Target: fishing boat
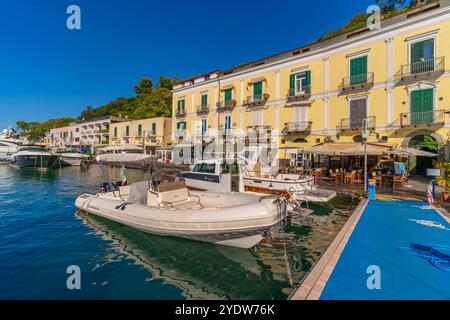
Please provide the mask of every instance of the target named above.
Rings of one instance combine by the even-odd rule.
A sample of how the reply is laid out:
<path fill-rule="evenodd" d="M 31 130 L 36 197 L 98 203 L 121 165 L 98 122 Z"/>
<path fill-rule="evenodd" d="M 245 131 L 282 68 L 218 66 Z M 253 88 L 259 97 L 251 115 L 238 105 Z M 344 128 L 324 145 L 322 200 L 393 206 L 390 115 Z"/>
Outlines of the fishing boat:
<path fill-rule="evenodd" d="M 51 168 L 59 166 L 58 156 L 54 155 L 44 148 L 37 146 L 28 146 L 24 147 L 20 147 L 11 157 L 11 164 L 17 167 L 22 168 L 39 168 L 44 169 Z"/>
<path fill-rule="evenodd" d="M 53 151 L 53 153 L 59 157 L 60 162 L 62 166 L 81 166 L 84 161 L 89 157 L 81 153 L 81 151 L 75 148 L 58 148 Z"/>
<path fill-rule="evenodd" d="M 268 236 L 281 224 L 285 223 L 287 206 L 285 199 L 275 196 L 261 196 L 252 194 L 225 192 L 190 191 L 181 178 L 170 179 L 160 173 L 160 178 L 156 179 L 154 174 L 149 180 L 121 186 L 110 184 L 110 188 L 106 188 L 106 192 L 95 194 L 82 194 L 75 202 L 77 209 L 127 225 L 142 231 L 158 235 L 178 237 L 224 245 L 246 248 L 252 247 L 259 243 L 264 237 Z"/>
<path fill-rule="evenodd" d="M 221 159 L 198 160 L 191 170 L 182 174 L 188 188 L 192 190 L 201 190 L 231 192 L 239 190 L 241 182 L 245 191 L 264 194 L 275 194 L 291 198 L 295 201 L 327 202 L 336 196 L 336 192 L 320 188 L 315 183 L 315 178 L 306 171 L 300 174 L 278 173 L 273 173 L 269 171 L 264 171 L 245 164 L 237 164 L 232 161 Z M 242 174 L 242 182 L 238 179 Z"/>

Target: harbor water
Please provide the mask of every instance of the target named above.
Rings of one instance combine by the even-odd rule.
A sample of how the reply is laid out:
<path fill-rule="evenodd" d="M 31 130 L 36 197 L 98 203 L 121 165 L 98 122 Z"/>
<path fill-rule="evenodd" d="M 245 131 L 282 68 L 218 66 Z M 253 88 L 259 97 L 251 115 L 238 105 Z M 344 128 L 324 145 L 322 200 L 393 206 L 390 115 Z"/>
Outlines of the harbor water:
<path fill-rule="evenodd" d="M 180 239 L 150 235 L 104 219 L 75 211 L 74 200 L 83 192 L 97 193 L 103 177 L 99 166 L 94 165 L 88 169 L 75 167 L 47 171 L 19 169 L 6 165 L 0 165 L 0 299 L 286 299 L 335 237 L 357 204 L 357 200 L 348 195 L 340 195 L 326 204 L 308 204 L 315 212 L 306 218 L 293 217 L 291 222 L 271 245 L 263 244 L 248 250 Z M 78 266 L 81 271 L 81 289 L 68 290 L 67 283 L 69 266 Z M 145 172 L 128 170 L 128 178 L 130 182 L 145 180 Z M 109 175 L 120 180 L 121 169 L 109 168 Z"/>

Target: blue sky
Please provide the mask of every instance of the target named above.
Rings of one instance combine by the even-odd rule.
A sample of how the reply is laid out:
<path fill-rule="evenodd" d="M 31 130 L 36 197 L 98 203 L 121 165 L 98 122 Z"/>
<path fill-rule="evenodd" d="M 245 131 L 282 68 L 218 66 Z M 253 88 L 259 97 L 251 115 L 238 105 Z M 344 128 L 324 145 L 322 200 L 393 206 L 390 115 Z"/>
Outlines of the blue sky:
<path fill-rule="evenodd" d="M 44 121 L 50 118 L 77 116 L 88 105 L 97 106 L 121 96 L 133 96 L 133 86 L 141 77 L 149 77 L 156 81 L 160 75 L 172 76 L 179 75 L 183 78 L 215 69 L 224 69 L 300 46 L 312 41 L 329 31 L 345 24 L 354 13 L 363 11 L 376 0 L 309 1 L 279 0 L 275 1 L 261 0 L 257 2 L 241 0 L 213 1 L 91 0 L 32 0 L 24 1 L 0 0 L 0 38 L 2 42 L 0 49 L 0 130 L 19 120 L 32 121 Z M 81 30 L 70 31 L 66 27 L 66 9 L 71 3 L 81 7 Z"/>

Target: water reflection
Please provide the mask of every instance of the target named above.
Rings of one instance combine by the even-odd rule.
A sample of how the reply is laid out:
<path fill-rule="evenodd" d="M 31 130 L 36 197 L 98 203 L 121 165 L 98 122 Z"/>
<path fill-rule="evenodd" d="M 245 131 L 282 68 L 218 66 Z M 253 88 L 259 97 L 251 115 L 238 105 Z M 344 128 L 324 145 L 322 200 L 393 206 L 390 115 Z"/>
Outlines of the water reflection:
<path fill-rule="evenodd" d="M 153 279 L 162 279 L 167 283 L 175 285 L 182 290 L 184 296 L 189 299 L 283 299 L 287 297 L 283 289 L 287 286 L 285 279 L 274 277 L 271 266 L 267 265 L 252 251 L 174 238 L 150 235 L 99 217 L 77 212 L 77 215 L 83 223 L 93 229 L 96 235 L 109 242 L 123 256 L 148 270 L 151 274 Z M 96 268 L 102 268 L 105 264 L 115 261 L 118 257 L 106 256 L 100 261 L 96 261 Z"/>

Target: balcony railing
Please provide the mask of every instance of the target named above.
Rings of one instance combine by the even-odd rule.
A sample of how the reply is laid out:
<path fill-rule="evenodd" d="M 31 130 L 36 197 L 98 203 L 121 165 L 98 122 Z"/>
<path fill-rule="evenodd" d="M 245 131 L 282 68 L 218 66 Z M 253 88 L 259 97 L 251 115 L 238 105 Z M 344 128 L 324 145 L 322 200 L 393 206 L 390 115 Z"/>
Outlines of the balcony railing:
<path fill-rule="evenodd" d="M 439 74 L 445 72 L 445 57 L 441 57 L 433 59 L 424 60 L 404 65 L 401 66 L 401 69 L 397 76 L 402 80 L 414 79 L 420 76 L 420 77 L 429 76 L 433 74 Z"/>
<path fill-rule="evenodd" d="M 263 107 L 266 103 L 269 98 L 269 95 L 267 94 L 253 94 L 255 95 L 248 96 L 243 105 L 248 108 L 250 108 Z"/>
<path fill-rule="evenodd" d="M 229 111 L 233 109 L 236 105 L 236 100 L 232 99 L 230 100 L 224 100 L 217 103 L 217 111 L 222 112 Z"/>
<path fill-rule="evenodd" d="M 439 125 L 443 125 L 445 122 L 445 114 L 446 114 L 445 110 L 433 110 L 429 111 L 409 113 L 400 113 L 400 126 L 403 127 L 412 126 L 416 127 L 420 126 Z"/>
<path fill-rule="evenodd" d="M 201 106 L 197 106 L 197 114 L 200 115 L 209 113 L 209 106 L 207 105 L 199 105 Z"/>
<path fill-rule="evenodd" d="M 312 121 L 302 121 L 300 122 L 292 122 L 286 123 L 283 132 L 287 134 L 300 133 L 307 133 L 311 131 Z"/>
<path fill-rule="evenodd" d="M 311 96 L 311 85 L 307 85 L 300 90 L 299 88 L 291 88 L 288 90 L 287 97 L 288 101 L 291 102 L 305 100 L 309 99 Z"/>
<path fill-rule="evenodd" d="M 174 115 L 178 118 L 182 118 L 186 116 L 186 110 L 184 109 L 179 109 L 181 110 L 177 110 L 176 114 Z"/>
<path fill-rule="evenodd" d="M 343 131 L 354 131 L 361 130 L 365 127 L 368 129 L 375 129 L 376 127 L 376 117 L 374 116 L 368 116 L 370 117 L 356 118 L 349 118 L 341 119 L 341 120 L 338 126 L 338 130 L 342 132 Z"/>
<path fill-rule="evenodd" d="M 374 83 L 374 74 L 373 72 L 369 72 L 364 74 L 356 75 L 343 78 L 341 84 L 341 89 L 344 90 L 353 90 L 363 88 L 368 86 L 372 86 Z"/>

